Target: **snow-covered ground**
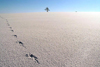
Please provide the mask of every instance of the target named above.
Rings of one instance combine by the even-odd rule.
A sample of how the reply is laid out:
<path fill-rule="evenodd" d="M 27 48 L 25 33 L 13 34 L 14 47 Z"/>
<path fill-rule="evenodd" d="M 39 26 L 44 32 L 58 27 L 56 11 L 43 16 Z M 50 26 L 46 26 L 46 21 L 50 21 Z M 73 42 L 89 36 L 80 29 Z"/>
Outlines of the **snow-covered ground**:
<path fill-rule="evenodd" d="M 44 13 L 46 12 L 41 12 L 39 13 L 27 13 L 9 14 L 0 14 L 0 67 L 100 67 L 100 12 L 96 13 L 90 12 L 92 13 L 76 12 L 57 12 L 59 13 L 53 12 Z M 29 57 L 29 53 L 33 54 L 33 58 Z"/>

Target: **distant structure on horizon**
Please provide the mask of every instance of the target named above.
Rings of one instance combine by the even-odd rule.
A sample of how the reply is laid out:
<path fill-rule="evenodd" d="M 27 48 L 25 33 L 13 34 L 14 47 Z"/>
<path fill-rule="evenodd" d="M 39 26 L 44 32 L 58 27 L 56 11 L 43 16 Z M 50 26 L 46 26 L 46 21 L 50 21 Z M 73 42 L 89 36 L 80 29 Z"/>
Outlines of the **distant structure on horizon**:
<path fill-rule="evenodd" d="M 76 10 L 75 12 L 77 12 Z"/>
<path fill-rule="evenodd" d="M 46 12 L 50 11 L 48 7 L 47 6 L 45 10 L 48 11 Z"/>

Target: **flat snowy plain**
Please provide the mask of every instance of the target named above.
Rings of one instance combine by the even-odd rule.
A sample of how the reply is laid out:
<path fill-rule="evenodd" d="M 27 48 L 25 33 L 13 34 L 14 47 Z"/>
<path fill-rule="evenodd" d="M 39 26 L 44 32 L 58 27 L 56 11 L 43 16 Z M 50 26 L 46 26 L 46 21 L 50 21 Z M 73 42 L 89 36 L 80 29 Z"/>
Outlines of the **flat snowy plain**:
<path fill-rule="evenodd" d="M 53 12 L 47 12 L 49 13 L 43 12 L 39 12 L 41 13 L 25 13 L 7 14 L 0 14 L 0 67 L 100 67 L 100 14 L 98 11 L 97 13 L 93 12 L 70 12 L 57 12 L 59 13 Z M 36 57 L 31 58 L 29 57 L 29 53 L 30 53 L 37 57 L 38 59 L 34 58 Z"/>

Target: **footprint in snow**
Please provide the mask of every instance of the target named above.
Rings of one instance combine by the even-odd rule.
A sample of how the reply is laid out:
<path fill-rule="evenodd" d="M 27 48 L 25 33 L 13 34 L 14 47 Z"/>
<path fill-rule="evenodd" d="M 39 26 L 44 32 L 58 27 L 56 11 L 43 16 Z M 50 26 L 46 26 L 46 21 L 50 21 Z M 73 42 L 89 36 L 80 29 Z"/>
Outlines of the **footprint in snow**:
<path fill-rule="evenodd" d="M 12 27 L 8 27 L 11 29 L 12 29 Z"/>
<path fill-rule="evenodd" d="M 13 32 L 14 32 L 14 30 L 10 30 Z"/>
<path fill-rule="evenodd" d="M 7 23 L 8 26 L 11 26 L 9 25 L 11 24 Z"/>
<path fill-rule="evenodd" d="M 17 38 L 17 35 L 13 35 L 13 36 Z"/>
<path fill-rule="evenodd" d="M 7 18 L 6 21 L 8 22 Z"/>
<path fill-rule="evenodd" d="M 30 53 L 25 55 L 27 57 L 29 57 L 33 59 L 34 58 L 37 63 L 40 64 L 40 62 L 39 62 L 37 57 L 34 55 Z"/>
<path fill-rule="evenodd" d="M 25 49 L 26 47 L 24 45 L 24 43 L 20 41 L 15 42 L 21 44 Z"/>

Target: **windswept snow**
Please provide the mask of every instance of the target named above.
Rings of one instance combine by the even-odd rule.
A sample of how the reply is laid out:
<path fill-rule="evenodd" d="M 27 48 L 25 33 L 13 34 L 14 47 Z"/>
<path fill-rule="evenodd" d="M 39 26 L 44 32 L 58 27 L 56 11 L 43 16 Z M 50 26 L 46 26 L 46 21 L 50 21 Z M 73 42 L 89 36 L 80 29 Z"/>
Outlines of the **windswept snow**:
<path fill-rule="evenodd" d="M 0 67 L 100 67 L 100 13 L 96 13 L 90 12 L 92 13 L 78 12 L 77 13 L 71 12 L 65 13 L 61 12 L 57 13 L 52 12 L 46 13 L 40 12 L 42 13 L 27 13 L 9 14 L 0 14 Z"/>

